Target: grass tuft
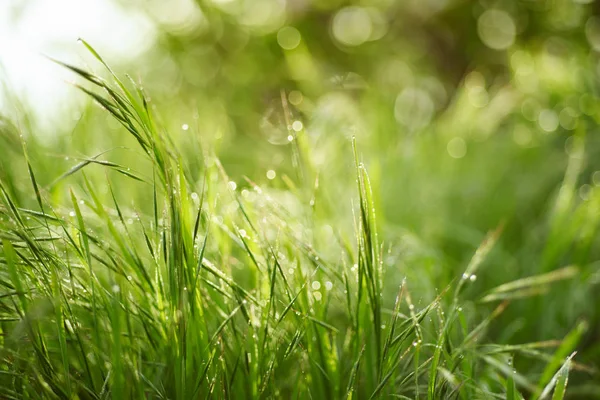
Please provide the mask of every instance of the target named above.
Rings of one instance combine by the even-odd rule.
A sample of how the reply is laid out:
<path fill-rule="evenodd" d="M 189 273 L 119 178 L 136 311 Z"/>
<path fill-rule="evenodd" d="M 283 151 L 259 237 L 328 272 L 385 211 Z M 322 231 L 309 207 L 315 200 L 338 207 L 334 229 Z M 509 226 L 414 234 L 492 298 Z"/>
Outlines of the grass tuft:
<path fill-rule="evenodd" d="M 145 174 L 131 172 L 135 165 L 99 159 L 111 156 L 107 152 L 80 158 L 76 165 L 39 176 L 24 144 L 21 163 L 25 165 L 32 186 L 15 194 L 11 181 L 1 177 L 0 330 L 0 398 L 146 399 L 239 398 L 278 399 L 480 398 L 566 398 L 568 373 L 598 374 L 591 365 L 575 363 L 575 353 L 584 340 L 589 324 L 582 320 L 564 339 L 546 338 L 524 343 L 493 342 L 508 310 L 580 276 L 581 268 L 573 266 L 547 271 L 553 253 L 547 253 L 541 273 L 477 291 L 476 279 L 498 266 L 493 256 L 501 239 L 502 225 L 485 237 L 459 276 L 452 276 L 433 297 L 400 273 L 380 230 L 376 179 L 370 179 L 357 139 L 352 139 L 356 192 L 345 201 L 354 213 L 354 231 L 330 225 L 334 219 L 310 151 L 310 139 L 294 130 L 290 147 L 298 180 L 291 185 L 292 200 L 248 180 L 237 187 L 213 153 L 204 153 L 200 175 L 187 161 L 180 146 L 159 123 L 142 89 L 130 79 L 122 80 L 87 42 L 81 41 L 108 73 L 107 80 L 77 67 L 58 62 L 84 80 L 76 86 L 105 110 L 142 153 Z M 553 212 L 555 224 L 563 224 L 569 207 L 561 199 Z M 574 166 L 570 168 L 561 190 L 570 190 Z M 519 373 L 512 356 L 529 357 Z"/>

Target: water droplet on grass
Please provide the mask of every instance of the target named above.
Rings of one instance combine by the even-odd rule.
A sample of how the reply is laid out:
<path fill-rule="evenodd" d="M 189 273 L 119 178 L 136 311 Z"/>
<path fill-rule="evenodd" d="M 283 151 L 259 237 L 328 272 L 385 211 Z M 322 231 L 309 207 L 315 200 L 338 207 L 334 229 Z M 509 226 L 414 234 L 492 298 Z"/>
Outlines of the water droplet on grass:
<path fill-rule="evenodd" d="M 294 121 L 292 125 L 292 129 L 297 132 L 301 131 L 303 128 L 303 124 L 302 122 L 297 120 L 298 121 Z"/>

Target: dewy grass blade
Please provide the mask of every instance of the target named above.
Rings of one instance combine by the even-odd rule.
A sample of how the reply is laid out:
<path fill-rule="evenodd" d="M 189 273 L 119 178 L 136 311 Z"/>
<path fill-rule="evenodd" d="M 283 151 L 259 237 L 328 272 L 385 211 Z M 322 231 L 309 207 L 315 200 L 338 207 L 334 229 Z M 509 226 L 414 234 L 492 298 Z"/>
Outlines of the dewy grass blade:
<path fill-rule="evenodd" d="M 571 361 L 572 357 L 570 357 L 561 368 L 557 373 L 556 379 L 556 383 L 554 389 L 552 400 L 563 400 L 565 396 L 569 373 Z"/>
<path fill-rule="evenodd" d="M 547 384 L 544 389 L 539 396 L 539 399 L 542 400 L 547 398 L 552 390 L 555 389 L 551 400 L 562 400 L 565 394 L 568 378 L 569 372 L 571 365 L 571 361 L 576 354 L 576 351 L 568 357 L 562 366 L 558 371 Z"/>
<path fill-rule="evenodd" d="M 503 284 L 491 290 L 489 294 L 482 298 L 481 302 L 487 302 L 512 297 L 521 298 L 546 292 L 546 286 L 551 283 L 572 278 L 576 276 L 579 272 L 579 268 L 575 266 L 569 266 L 567 267 L 543 274 L 520 279 Z"/>
<path fill-rule="evenodd" d="M 537 395 L 542 398 L 540 392 L 549 385 L 552 380 L 556 370 L 557 370 L 566 358 L 569 362 L 570 367 L 570 361 L 576 353 L 575 350 L 588 328 L 588 323 L 585 321 L 581 321 L 572 331 L 568 333 L 554 354 L 551 360 L 547 365 L 542 374 L 538 382 L 537 389 Z"/>

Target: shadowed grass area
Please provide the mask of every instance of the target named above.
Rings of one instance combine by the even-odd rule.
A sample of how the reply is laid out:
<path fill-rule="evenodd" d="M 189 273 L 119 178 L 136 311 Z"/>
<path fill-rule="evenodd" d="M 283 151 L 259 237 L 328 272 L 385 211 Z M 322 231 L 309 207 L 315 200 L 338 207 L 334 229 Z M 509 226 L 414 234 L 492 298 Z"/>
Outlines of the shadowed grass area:
<path fill-rule="evenodd" d="M 550 220 L 545 246 L 522 249 L 540 260 L 527 274 L 504 273 L 513 244 L 500 245 L 503 235 L 512 234 L 518 215 L 502 224 L 498 219 L 483 239 L 448 220 L 436 219 L 444 210 L 433 210 L 429 219 L 414 214 L 416 224 L 433 225 L 433 238 L 452 233 L 457 241 L 480 242 L 468 260 L 433 242 L 426 244 L 413 232 L 379 220 L 387 165 L 403 161 L 388 159 L 376 164 L 377 173 L 370 176 L 360 140 L 346 140 L 333 160 L 315 163 L 315 144 L 304 130 L 290 128 L 286 146 L 293 162 L 278 187 L 258 184 L 250 177 L 236 180 L 199 136 L 169 136 L 140 85 L 119 77 L 86 42 L 83 43 L 109 74 L 107 79 L 70 65 L 62 64 L 80 77 L 78 86 L 122 126 L 109 151 L 53 162 L 47 148 L 31 139 L 9 136 L 17 127 L 2 131 L 15 143 L 10 165 L 3 163 L 0 172 L 0 396 L 6 398 L 588 398 L 599 395 L 595 336 L 598 318 L 591 304 L 581 319 L 562 314 L 566 303 L 582 286 L 587 292 L 599 281 L 587 255 L 595 235 L 599 192 L 591 188 L 589 201 L 575 205 L 576 181 L 581 169 L 584 130 L 573 140 L 565 175 L 554 206 L 540 212 Z M 329 163 L 347 174 L 335 184 L 327 170 Z M 459 209 L 460 196 L 447 199 L 447 207 Z M 429 143 L 415 152 L 431 152 L 438 145 Z M 431 171 L 432 179 L 443 179 L 447 171 Z M 562 265 L 566 251 L 574 252 L 570 263 Z M 402 192 L 403 197 L 419 196 L 417 192 Z"/>

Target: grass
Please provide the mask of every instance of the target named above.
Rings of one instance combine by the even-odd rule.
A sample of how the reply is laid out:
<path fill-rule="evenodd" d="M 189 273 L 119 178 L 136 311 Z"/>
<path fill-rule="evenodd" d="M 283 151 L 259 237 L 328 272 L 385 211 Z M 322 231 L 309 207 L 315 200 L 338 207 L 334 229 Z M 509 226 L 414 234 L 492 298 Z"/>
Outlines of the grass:
<path fill-rule="evenodd" d="M 456 262 L 449 277 L 435 278 L 410 247 L 401 253 L 405 267 L 395 257 L 394 234 L 389 239 L 379 225 L 384 171 L 371 178 L 360 140 L 352 140 L 354 154 L 345 143 L 343 158 L 354 165 L 355 189 L 335 193 L 313 159 L 317 150 L 304 130 L 290 130 L 288 149 L 294 161 L 291 176 L 282 176 L 283 190 L 257 184 L 250 177 L 234 182 L 211 148 L 192 135 L 178 142 L 161 123 L 147 95 L 135 81 L 118 77 L 86 42 L 82 42 L 108 73 L 108 79 L 64 63 L 82 82 L 77 85 L 122 126 L 114 146 L 129 146 L 121 162 L 105 160 L 110 152 L 70 159 L 66 168 L 50 167 L 42 145 L 25 137 L 11 167 L 0 174 L 0 333 L 0 397 L 8 399 L 37 398 L 102 399 L 161 398 L 404 399 L 556 399 L 599 396 L 596 348 L 589 327 L 598 320 L 592 315 L 563 327 L 565 335 L 548 337 L 560 331 L 546 301 L 550 295 L 563 302 L 577 287 L 574 282 L 594 279 L 588 251 L 593 244 L 599 194 L 595 187 L 590 201 L 575 203 L 585 132 L 577 136 L 554 207 L 547 210 L 547 242 L 534 273 L 504 280 L 500 240 L 513 226 L 493 225 L 468 260 Z M 432 293 L 409 278 L 416 275 L 439 286 Z M 493 272 L 502 283 L 482 286 L 480 277 Z M 517 318 L 527 318 L 534 326 L 518 333 Z M 201 163 L 187 157 L 186 149 L 198 149 Z M 560 265 L 567 248 L 573 252 L 572 263 Z"/>

